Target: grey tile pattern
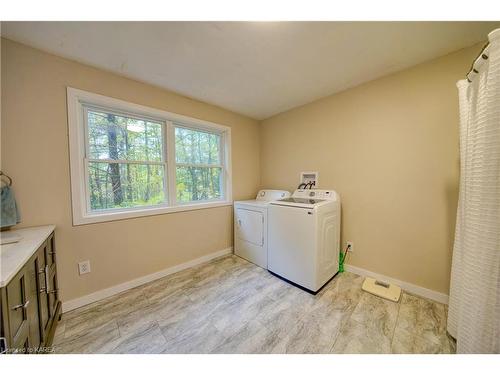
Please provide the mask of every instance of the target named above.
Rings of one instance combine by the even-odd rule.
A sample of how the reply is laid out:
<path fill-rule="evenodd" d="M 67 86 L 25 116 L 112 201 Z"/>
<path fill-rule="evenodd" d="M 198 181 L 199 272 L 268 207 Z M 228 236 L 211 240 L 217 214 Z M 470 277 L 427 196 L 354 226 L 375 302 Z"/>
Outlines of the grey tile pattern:
<path fill-rule="evenodd" d="M 404 293 L 399 303 L 394 303 L 361 291 L 362 277 L 348 273 L 339 274 L 316 295 L 305 292 L 238 257 L 232 255 L 219 258 L 207 263 L 172 275 L 64 314 L 55 334 L 54 343 L 56 353 L 454 353 L 454 342 L 446 334 L 446 306 Z"/>
<path fill-rule="evenodd" d="M 447 335 L 446 330 L 446 323 L 447 313 L 446 306 L 405 293 L 402 297 L 398 319 L 397 326 L 395 330 L 392 345 L 392 352 L 406 354 L 411 353 L 441 353 L 448 354 L 456 351 L 454 340 Z"/>
<path fill-rule="evenodd" d="M 336 341 L 332 351 L 336 353 L 391 353 L 391 342 L 398 316 L 399 304 L 375 296 L 368 293 L 363 293 L 358 303 L 340 336 Z"/>

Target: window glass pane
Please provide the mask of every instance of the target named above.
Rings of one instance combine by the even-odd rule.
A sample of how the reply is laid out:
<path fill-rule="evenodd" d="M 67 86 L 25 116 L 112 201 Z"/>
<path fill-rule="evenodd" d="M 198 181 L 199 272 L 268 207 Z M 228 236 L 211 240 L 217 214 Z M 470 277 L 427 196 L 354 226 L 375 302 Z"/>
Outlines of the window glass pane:
<path fill-rule="evenodd" d="M 212 133 L 177 127 L 175 129 L 175 138 L 176 148 L 175 150 L 177 163 L 196 164 L 211 164 L 220 165 L 220 135 Z"/>
<path fill-rule="evenodd" d="M 87 114 L 89 153 L 88 157 L 91 159 L 98 159 L 158 161 L 162 161 L 162 123 L 136 119 L 95 110 L 88 109 Z"/>
<path fill-rule="evenodd" d="M 164 185 L 164 165 L 158 165 L 128 164 L 120 163 L 89 162 L 89 180 L 90 206 L 91 210 L 97 210 L 123 208 L 157 205 L 165 202 Z"/>
<path fill-rule="evenodd" d="M 221 168 L 215 167 L 176 167 L 176 186 L 177 202 L 183 202 L 198 201 L 214 199 L 221 199 Z"/>

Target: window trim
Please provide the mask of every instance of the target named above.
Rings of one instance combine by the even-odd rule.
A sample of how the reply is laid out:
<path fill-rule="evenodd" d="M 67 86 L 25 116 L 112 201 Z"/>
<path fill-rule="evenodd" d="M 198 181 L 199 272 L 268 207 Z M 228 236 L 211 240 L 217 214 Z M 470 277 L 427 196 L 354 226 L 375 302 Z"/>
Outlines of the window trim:
<path fill-rule="evenodd" d="M 118 220 L 185 211 L 232 205 L 231 135 L 231 128 L 226 126 L 157 109 L 73 88 L 67 86 L 67 97 L 70 163 L 71 190 L 73 225 L 79 225 Z M 88 171 L 86 167 L 88 160 L 86 159 L 87 141 L 86 120 L 84 116 L 84 106 L 129 115 L 133 117 L 142 116 L 146 118 L 164 123 L 163 132 L 164 139 L 163 156 L 165 161 L 156 164 L 165 164 L 166 202 L 160 205 L 107 210 L 100 212 L 90 212 L 88 204 Z M 175 145 L 175 126 L 184 127 L 188 129 L 220 133 L 221 139 L 221 159 L 222 165 L 213 165 L 213 167 L 222 167 L 222 172 L 224 183 L 221 199 L 196 202 L 181 203 L 176 201 L 176 172 Z"/>

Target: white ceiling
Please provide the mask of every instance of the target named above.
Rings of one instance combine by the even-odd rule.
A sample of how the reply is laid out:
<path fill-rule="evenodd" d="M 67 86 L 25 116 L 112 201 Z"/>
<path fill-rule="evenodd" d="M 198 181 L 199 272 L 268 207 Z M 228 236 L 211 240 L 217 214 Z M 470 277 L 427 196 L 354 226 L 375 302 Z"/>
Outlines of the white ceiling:
<path fill-rule="evenodd" d="M 145 82 L 258 119 L 262 119 L 317 99 L 485 40 L 489 31 L 500 26 L 500 22 L 2 22 L 2 36 L 65 57 Z"/>

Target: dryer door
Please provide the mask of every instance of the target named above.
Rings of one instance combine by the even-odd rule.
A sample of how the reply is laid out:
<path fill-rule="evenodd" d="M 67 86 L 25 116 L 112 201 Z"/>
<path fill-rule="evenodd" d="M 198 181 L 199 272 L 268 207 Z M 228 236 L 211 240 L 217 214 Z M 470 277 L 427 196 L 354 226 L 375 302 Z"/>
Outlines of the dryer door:
<path fill-rule="evenodd" d="M 258 246 L 262 246 L 264 242 L 264 216 L 262 212 L 252 210 L 243 208 L 237 208 L 236 213 L 236 230 L 238 238 L 242 240 L 247 241 Z"/>

